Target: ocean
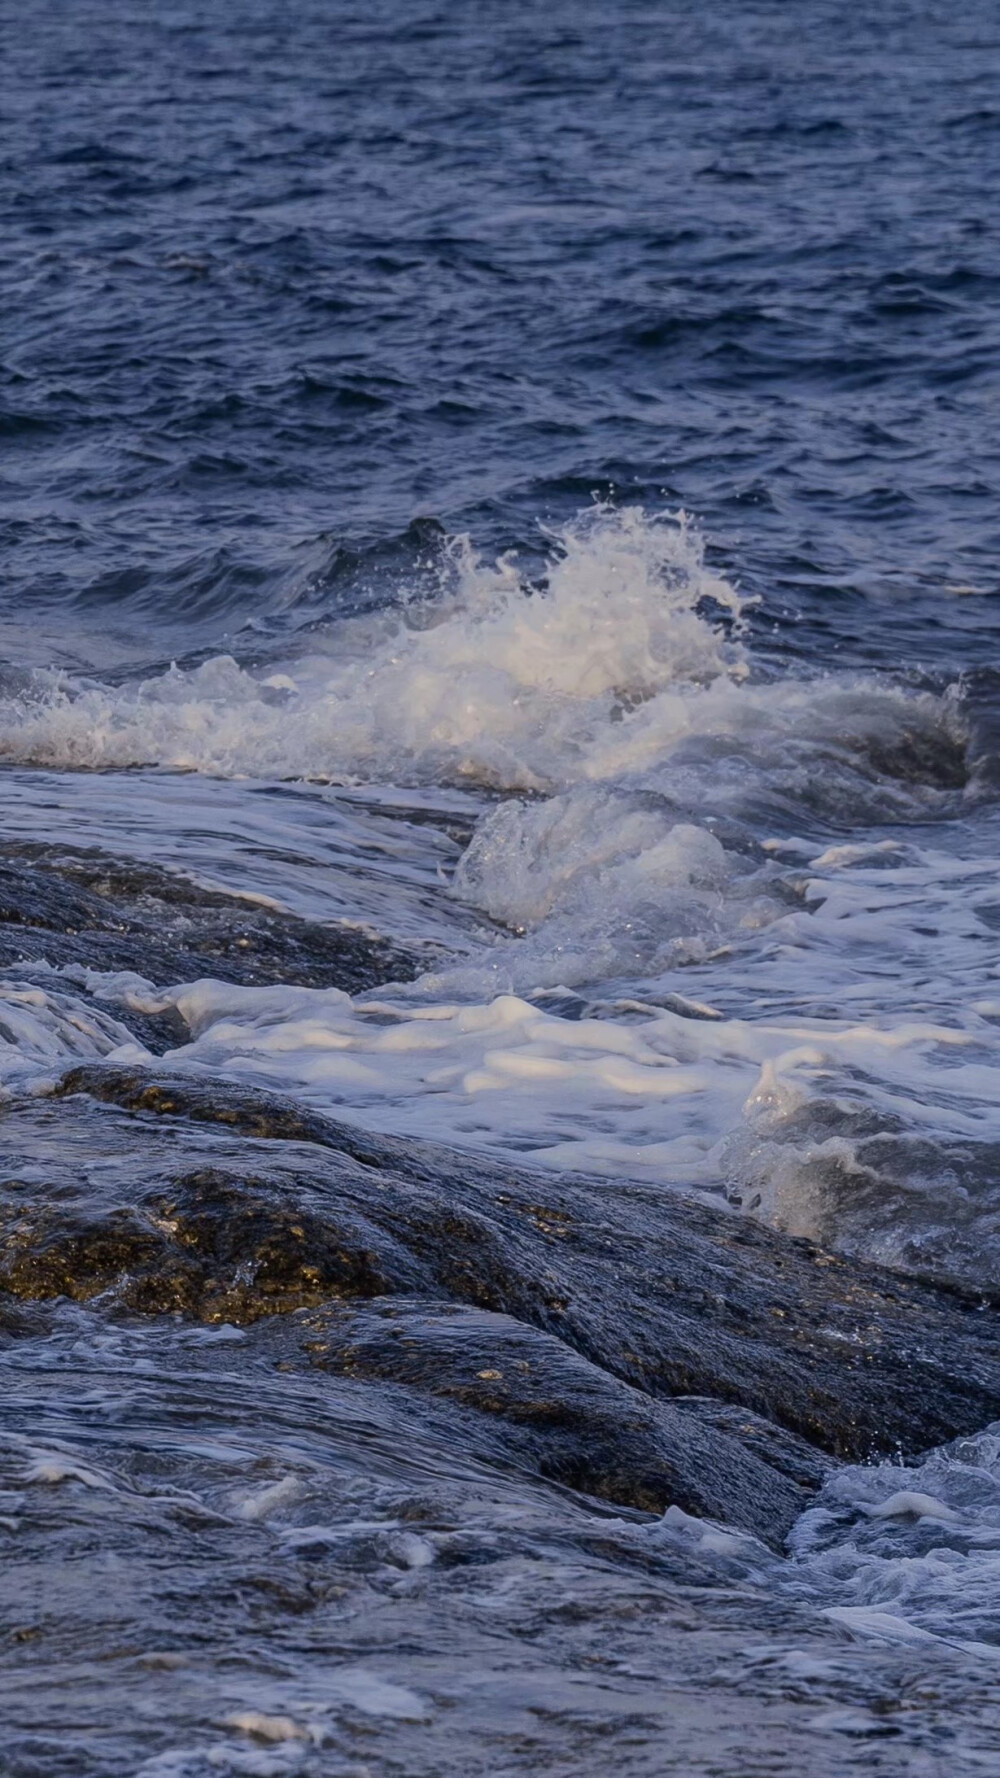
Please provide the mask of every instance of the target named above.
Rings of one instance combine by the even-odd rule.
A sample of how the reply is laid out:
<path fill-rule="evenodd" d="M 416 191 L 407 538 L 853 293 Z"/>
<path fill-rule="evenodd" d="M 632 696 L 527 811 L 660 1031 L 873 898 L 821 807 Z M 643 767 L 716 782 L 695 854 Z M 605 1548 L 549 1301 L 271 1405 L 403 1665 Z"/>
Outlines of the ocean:
<path fill-rule="evenodd" d="M 1000 577 L 999 24 L 984 1 L 616 3 L 198 0 L 3 0 L 0 307 L 0 1336 L 0 1535 L 9 1540 L 0 1679 L 9 1778 L 344 1778 L 896 1773 L 1000 1771 Z"/>

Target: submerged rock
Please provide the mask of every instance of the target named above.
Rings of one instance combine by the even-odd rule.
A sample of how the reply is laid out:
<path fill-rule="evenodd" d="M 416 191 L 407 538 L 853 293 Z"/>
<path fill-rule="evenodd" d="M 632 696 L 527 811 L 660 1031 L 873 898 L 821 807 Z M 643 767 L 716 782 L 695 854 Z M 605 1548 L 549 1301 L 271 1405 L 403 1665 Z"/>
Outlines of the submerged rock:
<path fill-rule="evenodd" d="M 7 844 L 0 851 L 0 967 L 43 961 L 58 967 L 77 963 L 96 970 L 132 970 L 161 985 L 205 976 L 242 985 L 288 984 L 359 992 L 388 980 L 411 980 L 429 961 L 354 925 L 314 923 L 255 901 L 204 888 L 181 876 L 150 865 L 112 859 L 98 852 L 72 852 L 38 844 Z M 124 1010 L 118 1015 L 147 1043 L 160 1050 L 178 1040 L 177 1030 L 166 1026 L 158 1043 L 156 1022 Z"/>
<path fill-rule="evenodd" d="M 638 1183 L 543 1176 L 423 1144 L 367 1134 L 273 1095 L 218 1082 L 97 1063 L 70 1070 L 52 1099 L 10 1109 L 4 1126 L 12 1156 L 31 1121 L 48 1120 L 49 1172 L 42 1184 L 37 1163 L 19 1180 L 10 1160 L 1 1192 L 0 1286 L 16 1298 L 101 1299 L 129 1310 L 243 1324 L 299 1310 L 332 1316 L 328 1362 L 372 1367 L 379 1377 L 461 1401 L 468 1410 L 534 1429 L 555 1469 L 622 1501 L 665 1498 L 648 1480 L 657 1463 L 671 1498 L 695 1499 L 706 1485 L 701 1462 L 664 1464 L 666 1429 L 650 1405 L 672 1402 L 669 1436 L 683 1455 L 693 1438 L 721 1438 L 797 1493 L 815 1485 L 827 1459 L 919 1450 L 1000 1418 L 1000 1327 L 993 1311 L 954 1293 L 841 1259 L 735 1216 Z M 521 1338 L 546 1357 L 540 1398 L 515 1362 L 466 1366 L 457 1328 L 483 1349 L 482 1322 L 461 1317 L 458 1307 L 504 1317 L 506 1346 Z M 564 1430 L 593 1395 L 595 1373 L 617 1406 L 573 1446 Z M 636 1402 L 646 1403 L 641 1440 L 616 1472 L 609 1466 L 613 1424 L 636 1425 Z M 757 1529 L 742 1483 L 721 1485 L 712 1511 Z M 331 1304 L 379 1303 L 375 1320 L 350 1323 Z M 438 1304 L 432 1329 L 409 1320 L 415 1304 Z M 73 1151 L 106 1155 L 104 1166 L 72 1163 Z"/>
<path fill-rule="evenodd" d="M 806 1503 L 810 1490 L 734 1438 L 626 1385 L 555 1338 L 502 1314 L 425 1299 L 381 1299 L 361 1304 L 336 1304 L 296 1319 L 304 1330 L 302 1346 L 314 1365 L 351 1377 L 391 1382 L 465 1410 L 455 1430 L 461 1436 L 470 1419 L 485 1417 L 504 1426 L 498 1454 L 528 1464 L 542 1475 L 592 1495 L 659 1514 L 673 1503 L 692 1513 L 737 1524 L 777 1546 Z M 461 1439 L 474 1448 L 479 1432 Z"/>
<path fill-rule="evenodd" d="M 831 1458 L 809 1442 L 742 1406 L 709 1397 L 691 1396 L 674 1398 L 677 1409 L 700 1424 L 742 1444 L 764 1463 L 807 1491 L 820 1487 L 831 1473 Z"/>

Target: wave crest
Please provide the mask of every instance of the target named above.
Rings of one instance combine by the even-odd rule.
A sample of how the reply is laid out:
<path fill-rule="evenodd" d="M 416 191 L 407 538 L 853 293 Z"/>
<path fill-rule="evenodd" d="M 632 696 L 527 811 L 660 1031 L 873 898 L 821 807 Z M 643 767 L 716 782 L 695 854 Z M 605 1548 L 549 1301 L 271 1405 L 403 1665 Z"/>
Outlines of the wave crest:
<path fill-rule="evenodd" d="M 737 630 L 743 609 L 736 590 L 706 567 L 702 540 L 686 520 L 597 505 L 551 537 L 551 559 L 543 586 L 526 586 L 511 556 L 487 566 L 463 538 L 450 547 L 451 585 L 437 604 L 340 622 L 306 656 L 278 663 L 281 671 L 248 672 L 227 655 L 118 689 L 44 672 L 0 702 L 0 756 L 23 763 L 98 768 L 150 765 L 224 775 L 420 783 L 465 780 L 501 789 L 551 790 L 587 774 L 587 762 L 604 733 L 668 687 L 689 694 L 723 676 L 742 677 L 747 669 Z"/>

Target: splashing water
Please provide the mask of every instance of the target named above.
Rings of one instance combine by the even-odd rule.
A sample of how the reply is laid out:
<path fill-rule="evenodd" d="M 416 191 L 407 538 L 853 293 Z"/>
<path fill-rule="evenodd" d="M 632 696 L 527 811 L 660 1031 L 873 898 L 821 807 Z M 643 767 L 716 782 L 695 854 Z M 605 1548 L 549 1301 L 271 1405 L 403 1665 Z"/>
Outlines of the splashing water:
<path fill-rule="evenodd" d="M 326 650 L 281 663 L 281 670 L 254 674 L 227 655 L 116 690 L 45 672 L 0 706 L 0 758 L 54 765 L 96 768 L 153 765 L 225 775 L 420 783 L 454 780 L 507 789 L 543 790 L 599 770 L 600 747 L 609 727 L 668 687 L 687 695 L 721 676 L 739 678 L 747 672 L 742 650 L 703 609 L 706 605 L 738 624 L 742 605 L 731 587 L 708 571 L 700 538 L 687 524 L 598 506 L 554 537 L 546 586 L 527 590 L 511 557 L 488 568 L 463 539 L 448 551 L 448 589 L 437 605 L 341 623 L 326 639 Z"/>

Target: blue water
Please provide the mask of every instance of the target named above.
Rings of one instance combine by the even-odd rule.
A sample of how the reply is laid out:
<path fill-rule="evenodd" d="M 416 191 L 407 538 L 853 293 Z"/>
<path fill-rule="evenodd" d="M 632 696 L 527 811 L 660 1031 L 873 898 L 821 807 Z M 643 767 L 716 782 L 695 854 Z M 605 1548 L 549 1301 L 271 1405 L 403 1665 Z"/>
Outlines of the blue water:
<path fill-rule="evenodd" d="M 68 1160 L 47 1087 L 71 1057 L 112 1054 L 155 1069 L 118 1014 L 174 1014 L 174 1066 L 261 1083 L 373 1128 L 701 1197 L 838 1252 L 935 1279 L 995 1305 L 1000 1295 L 1000 232 L 1000 18 L 994 5 L 816 0 L 505 1 L 0 0 L 0 847 L 133 861 L 426 949 L 427 971 L 366 1001 L 282 985 L 264 991 L 52 966 L 41 952 L 0 979 L 3 1170 L 57 1196 L 61 1167 L 134 1167 L 76 1134 Z M 233 1330 L 122 1315 L 105 1299 L 17 1322 L 3 1352 L 0 1524 L 18 1559 L 0 1685 L 14 1728 L 12 1778 L 503 1778 L 879 1772 L 935 1778 L 997 1769 L 999 1429 L 915 1466 L 840 1469 L 781 1557 L 691 1521 L 606 1523 L 593 1502 L 445 1448 L 387 1389 L 284 1375 Z"/>
<path fill-rule="evenodd" d="M 538 522 L 574 513 L 594 493 L 697 513 L 719 564 L 763 602 L 755 622 L 782 650 L 917 667 L 990 662 L 996 645 L 1000 260 L 992 205 L 1000 173 L 1000 31 L 991 5 L 783 3 L 478 5 L 251 3 L 155 6 L 38 0 L 29 15 L 5 3 L 2 315 L 4 605 L 10 658 L 73 651 L 64 633 L 72 612 L 81 656 L 101 659 L 100 632 L 150 660 L 167 625 L 173 655 L 291 603 L 299 618 L 379 596 L 432 545 L 435 525 L 467 531 L 487 550 L 535 543 Z M 995 597 L 959 600 L 943 590 L 957 583 Z"/>

